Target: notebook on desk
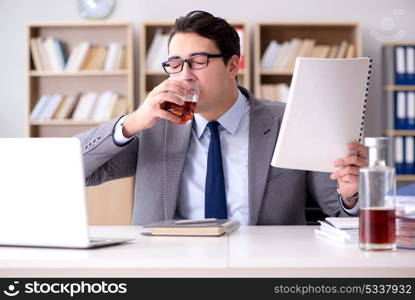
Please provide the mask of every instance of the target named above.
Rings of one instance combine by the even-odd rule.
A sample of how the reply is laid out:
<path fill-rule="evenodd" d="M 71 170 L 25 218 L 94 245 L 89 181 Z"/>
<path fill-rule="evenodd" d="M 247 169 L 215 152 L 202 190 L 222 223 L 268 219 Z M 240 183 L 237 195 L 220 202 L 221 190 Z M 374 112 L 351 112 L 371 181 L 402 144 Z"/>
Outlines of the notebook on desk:
<path fill-rule="evenodd" d="M 240 222 L 236 220 L 215 220 L 217 219 L 205 221 L 201 220 L 196 221 L 190 220 L 169 220 L 151 223 L 142 227 L 149 229 L 149 232 L 144 232 L 143 235 L 148 235 L 175 236 L 219 236 L 230 233 L 236 230 L 240 227 Z"/>
<path fill-rule="evenodd" d="M 78 248 L 91 248 L 121 243 L 128 239 L 96 238 L 89 238 L 88 229 L 87 209 L 85 195 L 85 180 L 82 161 L 80 141 L 76 138 L 0 138 L 0 232 L 0 245 Z"/>
<path fill-rule="evenodd" d="M 333 171 L 333 161 L 350 154 L 347 150 L 347 144 L 361 141 L 364 121 L 371 68 L 371 58 L 341 59 L 325 59 L 297 57 L 287 104 L 273 156 L 271 165 L 276 167 L 305 170 L 329 172 Z"/>

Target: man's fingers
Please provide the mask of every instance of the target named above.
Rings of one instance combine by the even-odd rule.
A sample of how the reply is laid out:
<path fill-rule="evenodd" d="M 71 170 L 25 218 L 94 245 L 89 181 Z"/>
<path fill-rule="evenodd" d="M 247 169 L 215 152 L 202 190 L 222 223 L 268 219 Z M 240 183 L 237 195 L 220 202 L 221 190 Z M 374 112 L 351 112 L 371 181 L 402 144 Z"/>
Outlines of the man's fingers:
<path fill-rule="evenodd" d="M 171 93 L 163 93 L 161 94 L 160 94 L 155 97 L 157 105 L 160 105 L 165 102 L 171 102 L 176 104 L 180 106 L 184 105 L 184 100 L 175 94 Z"/>
<path fill-rule="evenodd" d="M 181 119 L 177 116 L 171 113 L 160 109 L 157 113 L 157 116 L 160 118 L 165 119 L 174 123 L 180 123 L 181 121 Z"/>
<path fill-rule="evenodd" d="M 348 149 L 351 151 L 356 151 L 358 156 L 360 156 L 367 159 L 368 155 L 368 152 L 367 147 L 360 143 L 351 143 L 348 145 Z"/>
<path fill-rule="evenodd" d="M 359 177 L 355 175 L 346 175 L 338 179 L 339 183 L 357 184 L 359 180 Z"/>
<path fill-rule="evenodd" d="M 368 164 L 368 160 L 360 156 L 352 155 L 353 156 L 349 156 L 341 158 L 335 161 L 333 165 L 336 167 L 341 167 L 345 166 L 352 165 L 359 167 L 366 167 Z"/>
<path fill-rule="evenodd" d="M 350 175 L 358 176 L 359 174 L 359 168 L 357 167 L 351 166 L 347 166 L 331 174 L 330 178 L 334 180 L 335 179 L 337 179 Z"/>

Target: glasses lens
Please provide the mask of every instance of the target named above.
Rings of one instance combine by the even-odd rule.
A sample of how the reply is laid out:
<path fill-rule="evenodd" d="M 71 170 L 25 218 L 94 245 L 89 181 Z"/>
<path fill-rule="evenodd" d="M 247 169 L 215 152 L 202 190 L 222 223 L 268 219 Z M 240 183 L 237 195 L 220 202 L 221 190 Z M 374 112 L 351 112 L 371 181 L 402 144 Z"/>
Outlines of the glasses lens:
<path fill-rule="evenodd" d="M 164 63 L 164 67 L 165 69 L 168 73 L 172 73 L 179 72 L 181 69 L 183 62 L 181 60 L 177 60 L 173 59 L 174 60 L 170 60 Z"/>
<path fill-rule="evenodd" d="M 208 57 L 205 55 L 197 55 L 190 57 L 188 60 L 190 63 L 192 69 L 200 69 L 206 67 L 208 62 Z"/>

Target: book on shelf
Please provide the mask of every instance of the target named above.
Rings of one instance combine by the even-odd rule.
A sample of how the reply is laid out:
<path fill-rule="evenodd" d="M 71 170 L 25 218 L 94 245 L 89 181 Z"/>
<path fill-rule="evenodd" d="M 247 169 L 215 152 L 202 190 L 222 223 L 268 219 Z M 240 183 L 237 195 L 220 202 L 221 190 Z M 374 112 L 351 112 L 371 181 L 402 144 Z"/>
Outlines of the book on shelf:
<path fill-rule="evenodd" d="M 92 45 L 88 42 L 82 42 L 74 47 L 72 50 L 68 60 L 68 65 L 67 63 L 66 71 L 75 72 L 80 70 L 87 55 L 90 47 Z"/>
<path fill-rule="evenodd" d="M 347 48 L 346 54 L 345 58 L 351 58 L 356 57 L 356 52 L 355 45 L 353 44 L 349 44 Z"/>
<path fill-rule="evenodd" d="M 121 54 L 120 54 L 122 47 L 119 43 L 110 43 L 108 49 L 108 55 L 106 56 L 103 68 L 105 71 L 109 71 L 118 69 L 117 66 L 117 61 Z"/>
<path fill-rule="evenodd" d="M 344 58 L 346 54 L 348 43 L 347 41 L 342 41 L 339 47 L 338 54 L 337 53 L 337 58 Z"/>
<path fill-rule="evenodd" d="M 49 100 L 50 95 L 46 94 L 43 94 L 39 99 L 33 109 L 30 116 L 31 120 L 41 120 L 41 118 L 42 114 L 46 107 L 48 103 L 48 98 Z"/>
<path fill-rule="evenodd" d="M 297 57 L 328 58 L 352 58 L 356 57 L 356 46 L 346 41 L 342 41 L 339 45 L 329 45 L 317 44 L 315 39 L 305 39 L 293 38 L 292 40 L 279 43 L 275 40 L 270 41 L 263 54 L 261 61 L 261 70 L 264 71 L 287 72 L 292 72 L 294 68 L 295 62 Z"/>
<path fill-rule="evenodd" d="M 271 71 L 281 71 L 281 69 L 280 67 L 285 56 L 287 56 L 288 51 L 289 47 L 289 42 L 283 42 L 281 46 L 280 48 L 279 46 L 278 52 L 275 56 L 275 58 L 271 64 Z"/>
<path fill-rule="evenodd" d="M 337 54 L 339 49 L 339 46 L 335 45 L 333 45 L 332 47 L 331 45 L 330 51 L 328 55 L 328 58 L 337 58 Z"/>
<path fill-rule="evenodd" d="M 212 220 L 212 222 L 196 223 L 185 223 L 188 222 L 193 222 L 188 220 L 184 221 L 170 220 L 151 223 L 143 226 L 151 231 L 143 234 L 148 235 L 187 236 L 219 236 L 230 233 L 236 230 L 240 227 L 240 222 L 236 220 Z"/>
<path fill-rule="evenodd" d="M 264 53 L 261 58 L 261 70 L 267 70 L 271 69 L 272 63 L 275 59 L 276 53 L 277 55 L 279 48 L 282 46 L 276 42 L 278 41 L 272 40 L 268 45 L 264 52 Z"/>
<path fill-rule="evenodd" d="M 385 45 L 383 48 L 383 52 L 384 66 L 386 66 L 384 69 L 384 82 L 388 85 L 415 85 L 415 45 Z"/>
<path fill-rule="evenodd" d="M 97 95 L 97 93 L 93 92 L 88 92 L 83 94 L 82 94 L 81 98 L 80 96 L 79 102 L 73 114 L 72 119 L 79 121 L 85 121 L 90 120 L 94 106 L 96 105 Z"/>
<path fill-rule="evenodd" d="M 112 114 L 111 118 L 117 118 L 127 113 L 128 107 L 127 99 L 123 97 L 120 97 L 116 103 Z"/>
<path fill-rule="evenodd" d="M 68 97 L 63 95 L 58 105 L 55 109 L 52 116 L 51 115 L 50 119 L 57 119 L 58 115 L 62 114 L 62 110 L 63 110 L 68 99 Z"/>
<path fill-rule="evenodd" d="M 394 163 L 396 171 L 396 174 L 401 175 L 408 175 L 415 174 L 415 162 L 414 158 L 415 154 L 415 145 L 414 136 L 394 136 Z"/>
<path fill-rule="evenodd" d="M 393 94 L 393 111 L 394 125 L 394 129 L 401 130 L 415 130 L 415 91 L 394 91 Z"/>
<path fill-rule="evenodd" d="M 62 41 L 52 38 L 54 37 L 49 37 L 43 42 L 43 46 L 45 49 L 46 55 L 51 72 L 52 71 L 59 72 L 65 70 L 66 58 Z"/>
<path fill-rule="evenodd" d="M 102 121 L 109 120 L 111 117 L 118 99 L 118 95 L 114 93 L 111 91 L 106 91 L 99 96 L 97 100 L 97 103 L 94 108 L 92 113 L 91 120 L 96 121 Z"/>
<path fill-rule="evenodd" d="M 274 101 L 287 102 L 289 93 L 289 88 L 287 84 L 285 83 L 281 83 L 277 84 L 262 84 L 261 87 L 261 98 Z"/>
<path fill-rule="evenodd" d="M 30 41 L 30 47 L 34 65 L 36 70 L 43 71 L 41 70 L 45 70 L 45 68 L 43 65 L 40 50 L 39 42 L 41 42 L 41 39 L 39 38 L 31 38 Z"/>
<path fill-rule="evenodd" d="M 63 98 L 63 95 L 61 94 L 53 94 L 48 97 L 47 104 L 42 112 L 42 113 L 39 118 L 39 119 L 43 120 L 47 120 L 52 119 L 53 116 L 55 112 Z"/>
<path fill-rule="evenodd" d="M 163 34 L 161 28 L 158 28 L 156 31 L 151 44 L 147 53 L 146 63 L 146 67 L 147 71 L 163 71 L 161 63 L 167 59 L 168 55 L 168 44 L 169 34 Z"/>
<path fill-rule="evenodd" d="M 107 52 L 107 47 L 105 46 L 91 46 L 89 52 L 87 55 L 83 66 L 81 66 L 81 70 L 102 70 L 105 59 Z"/>
<path fill-rule="evenodd" d="M 119 52 L 117 58 L 116 56 L 115 69 L 119 70 L 127 68 L 126 67 L 126 50 L 125 46 L 122 46 Z"/>
<path fill-rule="evenodd" d="M 291 40 L 287 49 L 287 55 L 284 56 L 281 61 L 279 65 L 279 70 L 289 72 L 293 70 L 295 62 L 295 60 L 300 51 L 302 47 L 303 41 L 299 39 L 295 38 Z"/>

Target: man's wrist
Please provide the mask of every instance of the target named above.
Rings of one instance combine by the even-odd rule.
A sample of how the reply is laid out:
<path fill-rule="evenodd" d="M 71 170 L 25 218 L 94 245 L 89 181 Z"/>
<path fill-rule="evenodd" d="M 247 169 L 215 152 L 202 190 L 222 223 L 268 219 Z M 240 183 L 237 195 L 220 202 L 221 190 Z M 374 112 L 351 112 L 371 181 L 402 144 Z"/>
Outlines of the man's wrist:
<path fill-rule="evenodd" d="M 124 135 L 123 130 L 123 125 L 127 117 L 126 115 L 119 119 L 115 126 L 113 136 L 114 134 L 114 141 L 117 145 L 122 146 L 126 144 L 130 141 L 131 141 L 132 137 L 128 137 Z"/>
<path fill-rule="evenodd" d="M 354 195 L 350 197 L 346 197 L 341 194 L 339 187 L 337 187 L 337 192 L 339 196 L 345 207 L 349 208 L 353 208 L 356 204 L 358 202 L 359 196 L 358 192 L 357 191 Z"/>

